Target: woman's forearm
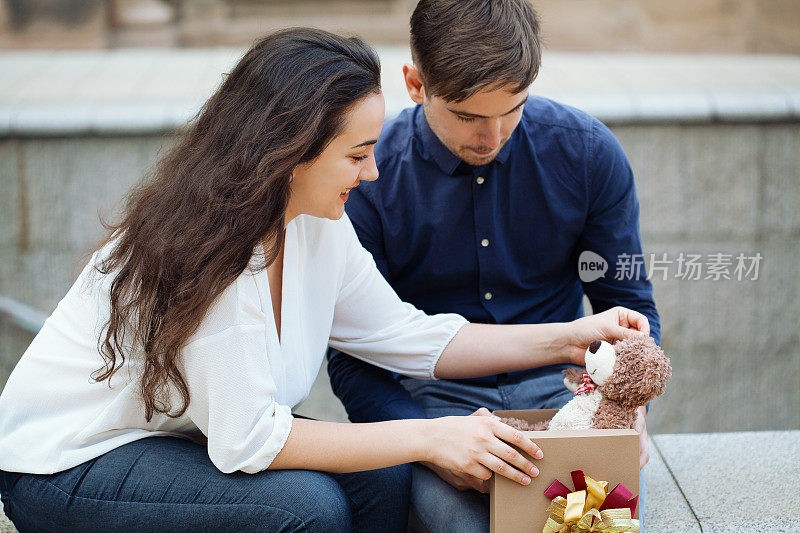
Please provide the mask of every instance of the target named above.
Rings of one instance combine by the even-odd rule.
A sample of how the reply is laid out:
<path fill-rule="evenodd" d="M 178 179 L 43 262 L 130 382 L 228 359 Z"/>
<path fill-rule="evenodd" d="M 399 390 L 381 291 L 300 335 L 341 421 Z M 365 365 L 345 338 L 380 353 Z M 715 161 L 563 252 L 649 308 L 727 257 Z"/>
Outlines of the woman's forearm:
<path fill-rule="evenodd" d="M 333 472 L 348 472 L 380 468 L 408 462 L 429 461 L 447 469 L 460 471 L 485 480 L 494 471 L 525 484 L 524 478 L 533 468 L 530 462 L 498 438 L 525 450 L 532 457 L 538 448 L 520 432 L 491 417 L 479 416 L 419 420 L 401 420 L 364 424 L 345 424 L 294 418 L 289 437 L 269 469 L 306 469 Z M 438 360 L 434 372 L 436 377 L 453 379 L 474 377 L 514 371 L 567 362 L 582 365 L 586 348 L 593 340 L 614 340 L 649 333 L 649 325 L 644 315 L 621 307 L 617 307 L 568 323 L 552 323 L 529 325 L 495 325 L 467 324 L 455 335 Z M 502 460 L 508 460 L 520 470 L 510 468 Z"/>
<path fill-rule="evenodd" d="M 530 459 L 522 455 L 519 449 L 536 459 L 542 459 L 542 452 L 538 446 L 521 432 L 501 422 L 496 416 L 452 416 L 433 419 L 399 420 L 375 423 L 357 424 L 336 423 L 294 418 L 288 439 L 268 469 L 304 469 L 331 472 L 350 472 L 382 468 L 415 461 L 430 462 L 444 469 L 458 472 L 483 480 L 489 480 L 493 471 L 526 486 L 539 471 Z"/>
<path fill-rule="evenodd" d="M 462 327 L 442 353 L 436 365 L 434 373 L 437 378 L 453 379 L 476 377 L 527 369 L 560 363 L 585 364 L 585 351 L 592 341 L 599 340 L 614 341 L 642 334 L 649 334 L 650 329 L 647 318 L 639 312 L 618 306 L 599 313 L 580 318 L 568 323 L 551 323 L 527 325 L 500 325 L 468 324 Z"/>
<path fill-rule="evenodd" d="M 527 325 L 502 325 L 468 324 L 461 328 L 442 353 L 435 368 L 435 377 L 442 379 L 459 379 L 476 377 L 527 369 L 554 364 L 568 362 L 569 328 L 565 322 Z"/>
<path fill-rule="evenodd" d="M 353 472 L 381 468 L 409 462 L 428 460 L 425 436 L 427 420 L 401 420 L 373 423 L 349 424 L 295 418 L 292 423 L 292 429 L 284 446 L 272 463 L 269 469 L 302 469 L 332 472 Z"/>

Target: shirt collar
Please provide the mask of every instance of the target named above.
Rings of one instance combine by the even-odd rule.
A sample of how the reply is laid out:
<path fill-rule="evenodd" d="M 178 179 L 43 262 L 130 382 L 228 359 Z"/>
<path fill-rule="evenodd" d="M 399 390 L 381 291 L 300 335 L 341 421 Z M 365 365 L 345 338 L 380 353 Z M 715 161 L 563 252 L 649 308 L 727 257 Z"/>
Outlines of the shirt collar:
<path fill-rule="evenodd" d="M 450 151 L 439 139 L 431 129 L 425 116 L 423 106 L 418 105 L 416 110 L 415 125 L 416 132 L 421 144 L 421 152 L 424 157 L 436 163 L 445 174 L 452 175 L 462 160 Z"/>
<path fill-rule="evenodd" d="M 435 134 L 430 127 L 425 116 L 423 106 L 419 105 L 417 107 L 415 121 L 415 129 L 418 137 L 421 143 L 422 153 L 424 157 L 436 163 L 440 168 L 444 172 L 448 175 L 452 176 L 462 160 L 448 149 Z M 512 141 L 516 135 L 519 124 L 508 140 L 503 146 L 491 164 L 496 161 L 502 164 L 506 163 L 510 153 Z"/>

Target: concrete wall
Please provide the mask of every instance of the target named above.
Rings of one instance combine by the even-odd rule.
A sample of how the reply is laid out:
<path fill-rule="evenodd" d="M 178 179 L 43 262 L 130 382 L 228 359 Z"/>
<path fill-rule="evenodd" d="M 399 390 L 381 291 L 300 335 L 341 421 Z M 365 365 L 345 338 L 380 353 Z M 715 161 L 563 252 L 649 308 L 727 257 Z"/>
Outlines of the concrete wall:
<path fill-rule="evenodd" d="M 663 346 L 673 360 L 674 376 L 666 395 L 653 406 L 653 430 L 664 432 L 800 428 L 798 383 L 800 374 L 800 203 L 800 124 L 770 125 L 744 124 L 735 126 L 615 127 L 636 171 L 641 205 L 641 222 L 645 251 L 674 258 L 681 252 L 747 254 L 761 253 L 763 257 L 757 281 L 653 279 L 656 301 L 662 316 Z"/>
<path fill-rule="evenodd" d="M 29 139 L 24 140 L 0 139 L 0 294 L 13 298 L 48 313 L 52 311 L 80 272 L 84 255 L 102 235 L 98 214 L 112 215 L 128 188 L 139 179 L 147 165 L 152 163 L 165 137 L 86 138 Z M 8 375 L 32 337 L 4 321 L 0 321 L 0 383 L 5 384 Z"/>
<path fill-rule="evenodd" d="M 684 280 L 675 278 L 676 264 L 667 269 L 671 279 L 654 279 L 656 299 L 663 321 L 663 347 L 673 361 L 674 377 L 664 397 L 653 405 L 650 426 L 652 432 L 710 431 L 800 428 L 800 340 L 799 336 L 800 294 L 800 122 L 781 123 L 612 125 L 636 170 L 645 252 L 675 260 L 679 253 L 762 253 L 758 280 Z M 141 176 L 170 136 L 136 136 L 0 139 L 0 292 L 50 313 L 80 270 L 80 258 L 102 234 L 97 213 L 112 217 L 127 189 Z M 0 387 L 32 337 L 0 323 Z M 305 414 L 343 420 L 343 408 L 331 395 L 323 370 L 310 398 L 300 409 Z"/>

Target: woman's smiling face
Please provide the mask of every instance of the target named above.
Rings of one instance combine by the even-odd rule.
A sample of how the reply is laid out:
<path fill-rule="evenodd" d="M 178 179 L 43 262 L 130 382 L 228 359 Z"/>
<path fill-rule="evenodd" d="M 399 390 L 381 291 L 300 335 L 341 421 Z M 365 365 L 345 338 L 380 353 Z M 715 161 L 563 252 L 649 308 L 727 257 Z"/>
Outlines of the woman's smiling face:
<path fill-rule="evenodd" d="M 287 222 L 299 214 L 306 214 L 321 218 L 338 219 L 344 214 L 344 206 L 351 189 L 357 187 L 360 181 L 373 181 L 379 177 L 373 150 L 382 128 L 385 111 L 383 94 L 372 94 L 356 102 L 348 113 L 341 133 L 332 140 L 319 156 L 312 161 L 298 165 L 294 171 L 289 202 L 286 215 Z"/>

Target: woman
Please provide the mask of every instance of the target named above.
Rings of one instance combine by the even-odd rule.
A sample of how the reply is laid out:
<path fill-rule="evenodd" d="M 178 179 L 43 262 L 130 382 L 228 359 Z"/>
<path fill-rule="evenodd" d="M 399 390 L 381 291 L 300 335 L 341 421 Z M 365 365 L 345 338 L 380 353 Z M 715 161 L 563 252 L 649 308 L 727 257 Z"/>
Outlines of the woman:
<path fill-rule="evenodd" d="M 465 378 L 564 362 L 583 364 L 582 354 L 591 340 L 621 338 L 649 328 L 644 316 L 621 308 L 566 324 L 499 326 L 468 324 L 460 315 L 427 315 L 400 301 L 378 272 L 370 255 L 361 247 L 343 210 L 350 189 L 378 176 L 371 150 L 380 133 L 384 112 L 378 60 L 366 43 L 314 30 L 296 29 L 278 32 L 259 42 L 247 53 L 207 103 L 183 139 L 162 159 L 152 179 L 132 191 L 123 216 L 20 360 L 0 398 L 0 486 L 7 513 L 20 530 L 368 530 L 403 531 L 405 526 L 409 473 L 405 462 L 424 461 L 487 479 L 493 471 L 526 485 L 539 471 L 509 444 L 540 458 L 540 449 L 521 433 L 488 416 L 396 421 L 372 424 L 338 424 L 293 417 L 290 410 L 307 396 L 328 344 L 393 371 L 424 378 Z"/>

